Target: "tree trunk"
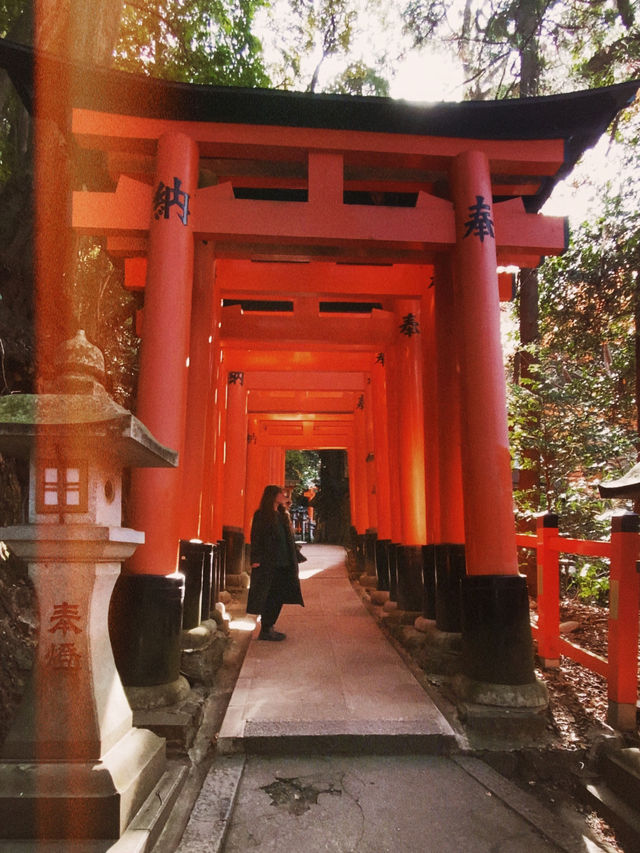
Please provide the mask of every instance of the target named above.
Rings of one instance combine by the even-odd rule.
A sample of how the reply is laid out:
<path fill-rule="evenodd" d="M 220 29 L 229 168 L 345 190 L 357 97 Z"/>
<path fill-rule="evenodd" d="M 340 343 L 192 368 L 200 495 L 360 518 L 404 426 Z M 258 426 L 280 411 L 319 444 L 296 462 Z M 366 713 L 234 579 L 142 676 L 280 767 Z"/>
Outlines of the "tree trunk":
<path fill-rule="evenodd" d="M 72 144 L 69 131 L 70 93 L 74 63 L 81 65 L 109 65 L 119 30 L 123 0 L 40 0 L 35 7 L 34 43 L 39 51 L 61 57 L 69 62 L 55 77 L 39 67 L 37 59 L 35 72 L 36 98 L 35 149 L 36 224 L 35 279 L 36 309 L 36 367 L 38 388 L 51 370 L 54 351 L 61 340 L 75 334 L 77 321 L 74 316 L 72 293 L 78 247 L 73 240 L 70 218 L 70 196 L 72 189 Z M 42 104 L 47 104 L 47 115 L 42 115 Z"/>
<path fill-rule="evenodd" d="M 528 0 L 518 3 L 515 17 L 516 37 L 519 48 L 520 64 L 520 97 L 533 97 L 539 94 L 541 63 L 537 38 L 539 22 L 535 4 Z M 538 273 L 536 269 L 521 269 L 520 275 L 519 331 L 521 347 L 517 360 L 519 375 L 515 381 L 520 382 L 533 378 L 533 367 L 537 358 L 525 347 L 539 342 Z M 518 489 L 526 496 L 528 504 L 536 511 L 540 506 L 540 454 L 534 446 L 523 452 L 522 464 L 519 474 Z M 535 597 L 537 591 L 536 562 L 532 552 L 526 551 L 521 559 L 525 562 L 520 568 L 526 573 L 529 593 Z M 532 416 L 526 431 L 531 435 L 539 434 L 540 425 L 537 417 Z M 533 519 L 528 521 L 522 520 L 517 524 L 520 532 L 530 532 L 535 529 Z"/>

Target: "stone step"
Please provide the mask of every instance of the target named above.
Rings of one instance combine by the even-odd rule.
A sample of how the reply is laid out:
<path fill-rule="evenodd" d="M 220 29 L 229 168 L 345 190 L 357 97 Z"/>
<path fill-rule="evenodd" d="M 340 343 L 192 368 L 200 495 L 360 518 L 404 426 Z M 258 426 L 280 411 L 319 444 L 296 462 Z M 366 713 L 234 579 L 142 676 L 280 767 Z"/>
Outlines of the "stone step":
<path fill-rule="evenodd" d="M 630 806 L 640 810 L 640 748 L 626 748 L 613 752 L 609 752 L 602 756 L 600 768 L 604 780 L 610 789 Z"/>
<path fill-rule="evenodd" d="M 218 754 L 290 755 L 295 754 L 391 755 L 396 754 L 448 755 L 458 747 L 453 730 L 446 727 L 441 730 L 432 726 L 426 726 L 420 721 L 324 721 L 262 722 L 246 721 L 242 732 L 221 732 L 217 744 Z"/>
<path fill-rule="evenodd" d="M 614 830 L 626 853 L 640 853 L 640 814 L 609 788 L 605 782 L 585 785 L 583 790 L 586 803 L 596 811 Z"/>

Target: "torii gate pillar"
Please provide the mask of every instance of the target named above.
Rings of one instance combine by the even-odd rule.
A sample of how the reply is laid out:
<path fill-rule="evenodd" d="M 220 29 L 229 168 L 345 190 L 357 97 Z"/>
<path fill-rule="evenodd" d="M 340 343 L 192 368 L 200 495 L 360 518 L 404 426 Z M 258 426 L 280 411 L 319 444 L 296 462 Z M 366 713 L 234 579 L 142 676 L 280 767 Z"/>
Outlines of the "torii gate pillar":
<path fill-rule="evenodd" d="M 227 403 L 226 448 L 223 474 L 224 478 L 223 536 L 227 543 L 227 584 L 243 585 L 241 580 L 244 564 L 244 514 L 247 467 L 247 440 L 248 426 L 247 403 L 247 389 L 244 384 L 244 373 L 240 371 L 230 371 L 227 376 Z"/>
<path fill-rule="evenodd" d="M 460 632 L 460 583 L 465 574 L 465 533 L 463 512 L 464 504 L 461 458 L 459 366 L 453 286 L 450 264 L 442 260 L 436 267 L 435 286 L 435 320 L 437 388 L 437 446 L 438 450 L 437 481 L 433 484 L 438 489 L 440 510 L 438 532 L 434 547 L 436 586 L 435 613 L 437 628 L 447 632 Z"/>
<path fill-rule="evenodd" d="M 350 487 L 354 490 L 355 498 L 355 512 L 353 520 L 357 533 L 361 536 L 365 535 L 370 523 L 369 510 L 366 453 L 366 416 L 365 412 L 366 400 L 364 393 L 359 398 L 354 414 L 354 433 L 355 439 L 354 444 L 353 463 L 350 467 Z"/>
<path fill-rule="evenodd" d="M 193 235 L 189 219 L 189 201 L 197 189 L 199 153 L 194 141 L 182 133 L 170 132 L 158 140 L 154 208 L 150 213 L 148 264 L 136 415 L 161 442 L 178 450 L 181 469 L 185 425 L 194 251 Z M 165 575 L 176 572 L 179 540 L 180 470 L 136 469 L 132 473 L 131 498 L 131 525 L 145 532 L 145 544 L 139 547 L 127 567 L 131 573 Z"/>
<path fill-rule="evenodd" d="M 392 512 L 389 455 L 388 410 L 385 359 L 384 353 L 380 352 L 376 355 L 371 374 L 371 392 L 375 450 L 377 519 L 376 562 L 376 572 L 379 590 L 389 591 L 389 553 L 392 540 Z"/>
<path fill-rule="evenodd" d="M 213 371 L 213 336 L 218 331 L 214 312 L 213 275 L 215 257 L 212 242 L 199 241 L 195 244 L 188 381 L 187 408 L 189 415 L 185 425 L 185 437 L 182 463 L 181 496 L 181 518 L 180 539 L 204 538 L 201 529 L 207 526 L 201 520 L 206 511 L 203 505 L 203 495 L 205 491 L 205 457 L 208 417 Z"/>
<path fill-rule="evenodd" d="M 454 259 L 455 294 L 461 374 L 461 433 L 467 575 L 462 582 L 462 613 L 463 669 L 468 681 L 467 697 L 486 705 L 495 685 L 526 686 L 537 687 L 534 673 L 526 578 L 518 574 L 503 361 L 501 350 L 496 245 L 493 220 L 491 179 L 486 154 L 470 150 L 455 157 L 451 174 L 457 238 Z"/>
<path fill-rule="evenodd" d="M 383 353 L 377 353 L 371 376 L 372 384 L 371 394 L 374 435 L 376 471 L 377 521 L 377 531 L 379 539 L 390 542 L 392 537 L 391 520 L 392 511 L 390 489 L 389 452 L 387 395 L 385 361 Z"/>
<path fill-rule="evenodd" d="M 421 333 L 420 324 L 420 304 L 418 300 L 404 299 L 397 301 L 398 333 L 394 356 L 395 380 L 398 384 L 400 409 L 397 413 L 399 466 L 400 504 L 402 523 L 402 543 L 398 553 L 397 599 L 399 609 L 423 613 L 423 546 L 426 542 L 426 518 L 424 424 Z"/>

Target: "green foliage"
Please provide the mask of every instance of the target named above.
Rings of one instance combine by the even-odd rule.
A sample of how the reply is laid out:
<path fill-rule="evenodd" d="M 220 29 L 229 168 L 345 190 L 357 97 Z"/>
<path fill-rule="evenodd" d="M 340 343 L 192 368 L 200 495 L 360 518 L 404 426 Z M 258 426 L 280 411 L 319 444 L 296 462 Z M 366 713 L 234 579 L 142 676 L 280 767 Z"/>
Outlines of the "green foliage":
<path fill-rule="evenodd" d="M 150 0 L 139 0 L 139 2 L 124 2 L 120 38 L 115 51 L 115 65 L 124 70 L 193 83 L 247 86 L 265 86 L 270 83 L 263 65 L 260 42 L 253 32 L 255 14 L 266 0 L 164 0 L 160 3 Z"/>
<path fill-rule="evenodd" d="M 32 3 L 27 0 L 0 0 L 0 38 L 8 38 L 17 41 L 22 42 L 31 29 L 32 9 Z"/>
<path fill-rule="evenodd" d="M 561 561 L 561 574 L 562 594 L 575 595 L 579 598 L 590 603 L 606 606 L 608 602 L 609 582 L 609 567 L 607 561 L 595 558 L 576 557 L 572 560 Z"/>
<path fill-rule="evenodd" d="M 300 502 L 300 497 L 306 490 L 320 479 L 321 458 L 319 451 L 305 450 L 287 450 L 285 458 L 285 478 L 287 482 L 297 482 L 292 493 L 293 504 Z"/>
<path fill-rule="evenodd" d="M 135 317 L 138 304 L 136 297 L 123 288 L 123 268 L 114 264 L 97 240 L 87 237 L 79 239 L 77 263 L 70 294 L 76 326 L 85 330 L 88 339 L 103 351 L 108 379 L 108 390 L 119 403 L 129 409 L 134 408 L 134 398 L 137 381 L 137 353 L 139 341 L 135 329 Z"/>
<path fill-rule="evenodd" d="M 30 137 L 31 131 L 30 122 L 20 101 L 14 89 L 7 82 L 5 87 L 0 81 L 0 98 L 4 93 L 4 102 L 2 111 L 0 115 L 0 185 L 4 184 L 14 175 L 21 173 L 29 164 L 25 162 L 25 155 L 30 146 Z"/>
<path fill-rule="evenodd" d="M 466 96 L 473 100 L 535 95 L 539 93 L 541 75 L 547 60 L 551 11 L 559 0 L 494 0 L 490 4 L 479 0 L 467 0 L 456 17 L 441 1 L 412 0 L 404 9 L 405 28 L 418 46 L 426 44 L 435 37 L 451 46 L 457 53 L 463 66 L 466 82 Z"/>
<path fill-rule="evenodd" d="M 567 5 L 563 19 L 564 25 L 573 36 L 570 46 L 570 54 L 576 78 L 590 86 L 602 86 L 637 77 L 640 72 L 640 29 L 634 4 L 626 0 L 618 0 L 614 3 L 603 0 L 589 3 L 571 3 Z"/>
<path fill-rule="evenodd" d="M 356 0 L 275 0 L 268 4 L 267 15 L 271 78 L 277 88 L 346 94 L 386 96 L 389 90 L 385 58 L 375 55 L 375 51 L 363 35 L 364 26 L 370 23 L 370 18 L 377 15 L 379 0 L 367 4 L 366 15 Z"/>
<path fill-rule="evenodd" d="M 449 5 L 441 0 L 410 0 L 403 12 L 406 30 L 412 35 L 415 46 L 422 47 L 434 40 L 437 34 L 441 33 L 448 20 L 448 11 Z"/>
<path fill-rule="evenodd" d="M 633 3 L 628 0 L 589 0 L 565 0 L 467 0 L 457 14 L 440 0 L 410 0 L 403 12 L 406 30 L 418 47 L 437 39 L 448 44 L 457 52 L 465 72 L 467 98 L 475 99 L 529 96 L 587 86 L 597 86 L 635 77 L 640 73 L 640 32 Z"/>
<path fill-rule="evenodd" d="M 347 66 L 344 71 L 333 80 L 325 90 L 330 93 L 358 95 L 363 96 L 378 96 L 385 97 L 389 95 L 389 82 L 375 70 L 361 61 L 356 61 Z"/>
<path fill-rule="evenodd" d="M 541 506 L 537 505 L 532 494 L 515 494 L 519 512 L 526 517 L 541 509 L 559 513 L 563 531 L 577 537 L 608 538 L 611 502 L 600 499 L 596 485 L 602 480 L 613 479 L 635 464 L 639 447 L 636 390 L 636 354 L 640 309 L 640 177 L 624 168 L 625 181 L 602 188 L 601 213 L 581 225 L 573 236 L 568 250 L 562 257 L 547 260 L 540 270 L 540 343 L 529 348 L 535 357 L 530 378 L 510 388 L 511 441 L 515 459 L 525 458 L 532 449 L 538 452 L 541 484 Z M 638 116 L 630 118 L 624 129 L 628 139 L 635 139 Z"/>
<path fill-rule="evenodd" d="M 321 68 L 330 57 L 346 57 L 351 47 L 357 13 L 349 0 L 289 0 L 289 12 L 279 46 L 282 58 L 280 65 L 281 80 L 279 84 L 286 88 L 297 88 L 301 84 L 310 92 L 316 91 Z M 306 87 L 302 80 L 304 62 L 307 57 L 315 63 Z M 282 23 L 279 16 L 278 23 Z M 281 10 L 276 9 L 276 14 Z"/>

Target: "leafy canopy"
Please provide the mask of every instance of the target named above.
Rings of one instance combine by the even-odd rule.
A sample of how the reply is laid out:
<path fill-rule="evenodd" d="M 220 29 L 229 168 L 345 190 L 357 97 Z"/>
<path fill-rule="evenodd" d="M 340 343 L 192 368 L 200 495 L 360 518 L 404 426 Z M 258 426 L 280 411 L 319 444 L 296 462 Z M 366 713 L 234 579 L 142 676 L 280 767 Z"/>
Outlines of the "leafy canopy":
<path fill-rule="evenodd" d="M 256 11 L 265 4 L 265 0 L 165 0 L 159 3 L 151 0 L 124 3 L 120 36 L 115 49 L 115 65 L 124 70 L 193 83 L 248 86 L 265 86 L 270 83 L 263 64 L 260 42 L 253 30 Z"/>

